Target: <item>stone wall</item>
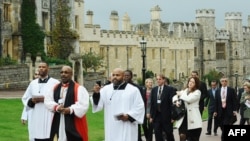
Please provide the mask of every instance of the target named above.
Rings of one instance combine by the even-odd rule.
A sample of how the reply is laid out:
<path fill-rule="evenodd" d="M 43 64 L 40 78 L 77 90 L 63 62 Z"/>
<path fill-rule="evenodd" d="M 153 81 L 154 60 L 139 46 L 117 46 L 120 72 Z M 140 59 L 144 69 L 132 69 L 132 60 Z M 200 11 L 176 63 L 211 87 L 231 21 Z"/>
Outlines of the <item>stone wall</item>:
<path fill-rule="evenodd" d="M 83 84 L 86 89 L 90 92 L 92 92 L 93 87 L 96 81 L 101 81 L 103 85 L 104 84 L 106 80 L 106 76 L 105 78 L 103 72 L 89 72 L 88 74 L 84 76 L 84 84 Z"/>
<path fill-rule="evenodd" d="M 27 65 L 23 64 L 19 65 L 9 66 L 0 67 L 0 90 L 9 90 L 18 89 L 22 89 L 26 88 L 29 83 L 29 67 Z"/>
<path fill-rule="evenodd" d="M 19 64 L 21 65 L 17 65 L 0 67 L 0 90 L 25 90 L 29 84 L 32 79 L 30 76 L 33 76 L 34 71 L 30 72 L 30 70 L 34 70 L 33 68 L 31 69 L 30 69 L 28 65 L 24 64 Z M 60 80 L 60 71 L 62 66 L 61 66 L 57 65 L 59 66 L 54 66 L 50 67 L 49 71 L 49 75 L 59 80 Z"/>
<path fill-rule="evenodd" d="M 21 65 L 17 65 L 0 67 L 0 90 L 25 90 L 29 84 L 32 79 L 30 76 L 33 76 L 34 71 L 30 72 L 30 70 L 34 70 L 34 68 L 30 69 L 28 65 L 24 64 L 19 64 Z M 92 91 L 92 89 L 95 83 L 95 81 L 99 80 L 103 82 L 103 84 L 106 79 L 103 74 L 104 73 L 89 73 L 85 76 L 84 77 L 84 86 L 88 91 Z M 49 74 L 50 76 L 59 80 L 60 80 L 60 73 L 62 66 L 63 65 L 55 65 L 49 67 Z M 32 75 L 29 74 L 31 73 Z"/>

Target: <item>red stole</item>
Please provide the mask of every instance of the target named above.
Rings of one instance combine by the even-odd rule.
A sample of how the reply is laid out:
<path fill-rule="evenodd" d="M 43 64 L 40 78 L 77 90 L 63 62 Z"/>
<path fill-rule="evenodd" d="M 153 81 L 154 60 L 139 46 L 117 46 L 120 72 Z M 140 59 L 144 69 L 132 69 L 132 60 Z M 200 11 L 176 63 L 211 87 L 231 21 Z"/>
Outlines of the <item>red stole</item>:
<path fill-rule="evenodd" d="M 75 116 L 74 120 L 76 129 L 77 129 L 78 133 L 82 136 L 83 140 L 84 141 L 88 141 L 88 129 L 86 115 L 85 115 L 81 118 L 79 118 Z M 77 98 L 79 84 L 77 83 L 75 83 L 74 91 L 75 93 L 74 92 L 75 96 L 75 101 L 77 101 L 78 100 L 78 96 Z"/>

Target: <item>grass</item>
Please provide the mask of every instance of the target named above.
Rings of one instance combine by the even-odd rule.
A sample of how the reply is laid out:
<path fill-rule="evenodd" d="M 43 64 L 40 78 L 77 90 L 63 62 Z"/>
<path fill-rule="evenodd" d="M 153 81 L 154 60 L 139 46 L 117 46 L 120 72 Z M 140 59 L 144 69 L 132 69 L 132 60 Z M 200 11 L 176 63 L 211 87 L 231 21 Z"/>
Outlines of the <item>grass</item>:
<path fill-rule="evenodd" d="M 1 109 L 0 116 L 0 141 L 27 141 L 28 139 L 28 132 L 27 125 L 22 125 L 20 120 L 23 107 L 23 106 L 20 99 L 0 99 L 0 105 Z M 87 114 L 88 125 L 89 131 L 89 140 L 92 141 L 100 141 L 104 140 L 104 129 L 103 112 L 93 113 L 92 112 L 91 105 Z M 203 120 L 207 120 L 207 112 L 206 109 L 203 113 Z"/>
<path fill-rule="evenodd" d="M 23 107 L 22 103 L 20 99 L 0 99 L 0 105 L 1 109 L 0 116 L 0 141 L 27 141 L 28 139 L 28 132 L 27 125 L 22 125 L 21 122 L 21 115 L 23 108 Z M 92 141 L 100 141 L 104 140 L 104 131 L 103 112 L 99 112 L 94 114 L 92 112 L 91 105 L 87 114 L 88 125 L 89 131 L 89 139 Z"/>

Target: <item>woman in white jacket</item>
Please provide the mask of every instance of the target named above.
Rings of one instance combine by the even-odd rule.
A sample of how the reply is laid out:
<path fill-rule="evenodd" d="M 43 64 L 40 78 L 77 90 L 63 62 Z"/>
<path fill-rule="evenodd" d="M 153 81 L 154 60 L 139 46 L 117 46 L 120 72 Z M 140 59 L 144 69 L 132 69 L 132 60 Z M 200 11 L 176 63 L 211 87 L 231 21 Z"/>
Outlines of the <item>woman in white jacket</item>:
<path fill-rule="evenodd" d="M 199 102 L 201 94 L 200 90 L 199 89 L 199 78 L 195 77 L 191 77 L 188 79 L 187 88 L 176 93 L 178 94 L 173 97 L 173 102 L 177 104 L 179 103 L 175 101 L 179 98 L 178 97 L 184 101 L 186 109 L 186 113 L 183 117 L 176 121 L 175 125 L 178 129 L 179 131 L 180 141 L 187 141 L 185 140 L 192 141 L 199 141 L 200 136 L 202 129 L 202 120 L 201 115 L 199 111 Z"/>

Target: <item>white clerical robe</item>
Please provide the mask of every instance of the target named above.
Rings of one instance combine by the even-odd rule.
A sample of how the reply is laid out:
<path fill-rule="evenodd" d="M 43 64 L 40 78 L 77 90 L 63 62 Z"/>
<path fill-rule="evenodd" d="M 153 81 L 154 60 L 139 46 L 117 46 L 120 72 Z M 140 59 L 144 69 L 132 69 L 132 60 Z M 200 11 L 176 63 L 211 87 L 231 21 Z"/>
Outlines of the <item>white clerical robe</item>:
<path fill-rule="evenodd" d="M 31 115 L 29 121 L 30 119 L 30 138 L 34 138 L 41 139 L 50 138 L 51 125 L 53 116 L 53 112 L 49 111 L 45 106 L 43 102 L 41 102 L 35 104 L 34 108 L 31 108 L 32 110 Z M 27 105 L 30 98 L 35 97 L 39 97 L 43 96 L 44 97 L 50 90 L 54 88 L 55 85 L 59 83 L 59 81 L 55 79 L 50 77 L 47 83 L 39 83 L 39 79 L 34 79 L 36 80 L 31 81 L 22 98 L 23 105 L 28 107 L 28 105 Z M 31 109 L 30 108 L 26 108 L 29 109 Z"/>
<path fill-rule="evenodd" d="M 74 111 L 75 116 L 79 117 L 77 118 L 82 118 L 87 113 L 89 106 L 89 94 L 85 87 L 79 85 L 78 89 L 77 90 L 77 100 L 74 105 L 73 103 L 70 107 L 71 115 Z M 50 91 L 45 97 L 45 101 L 44 102 L 46 106 L 50 111 L 55 112 L 56 112 L 55 109 L 56 106 L 59 106 L 59 104 L 54 101 L 54 91 Z M 59 127 L 59 137 L 57 141 L 67 141 L 67 139 L 65 131 L 65 119 L 64 114 L 61 114 L 60 118 Z M 62 101 L 65 101 L 66 96 L 68 89 L 69 88 L 64 88 L 63 91 L 61 87 L 61 92 L 63 96 Z"/>
<path fill-rule="evenodd" d="M 30 121 L 31 117 L 32 112 L 31 114 L 32 111 L 32 108 L 30 108 L 26 106 L 24 106 L 23 111 L 21 116 L 21 120 L 26 120 L 28 125 L 29 139 L 29 141 L 34 141 L 34 139 L 30 137 L 31 133 L 32 133 L 31 130 L 31 122 L 30 124 L 31 120 Z"/>
<path fill-rule="evenodd" d="M 138 137 L 138 123 L 142 125 L 144 117 L 145 112 L 144 103 L 141 96 L 139 89 L 130 84 L 127 84 L 126 88 L 123 90 L 114 90 L 113 85 L 114 84 L 110 84 L 103 87 L 100 92 L 100 99 L 98 105 L 93 104 L 93 100 L 91 97 L 91 103 L 93 107 L 92 109 L 94 113 L 99 111 L 103 109 L 104 108 L 105 133 L 105 141 L 137 141 Z M 115 117 L 116 115 L 123 114 L 121 113 L 127 114 L 136 120 L 134 122 L 117 120 Z"/>

